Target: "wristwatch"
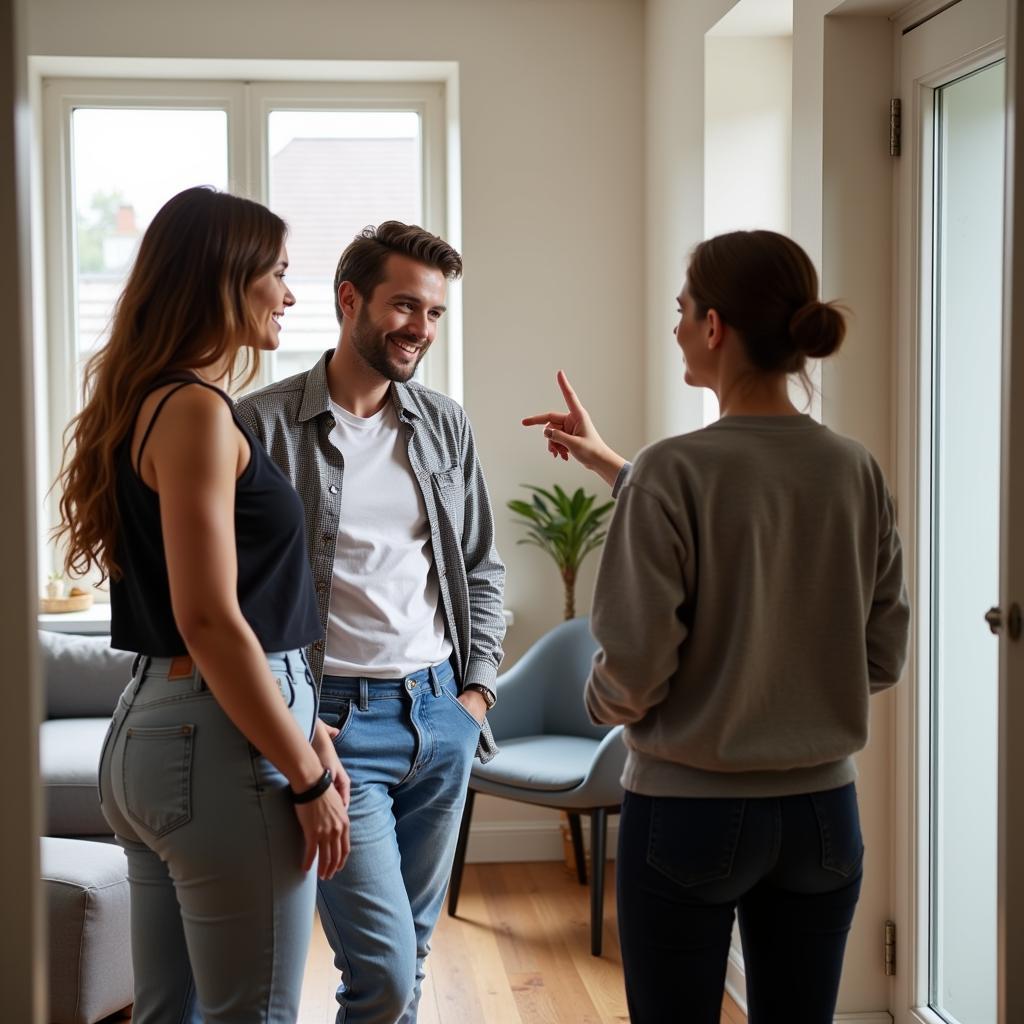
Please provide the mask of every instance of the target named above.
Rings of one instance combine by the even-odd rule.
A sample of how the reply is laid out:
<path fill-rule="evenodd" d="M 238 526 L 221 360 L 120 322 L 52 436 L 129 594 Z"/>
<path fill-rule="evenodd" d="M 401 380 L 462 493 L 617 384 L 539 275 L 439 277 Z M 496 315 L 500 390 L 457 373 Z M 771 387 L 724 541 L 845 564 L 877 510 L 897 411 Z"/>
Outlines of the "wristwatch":
<path fill-rule="evenodd" d="M 491 689 L 483 684 L 479 683 L 469 683 L 463 688 L 467 690 L 472 690 L 480 694 L 483 698 L 485 702 L 487 710 L 490 711 L 496 705 L 497 699 L 495 692 Z"/>

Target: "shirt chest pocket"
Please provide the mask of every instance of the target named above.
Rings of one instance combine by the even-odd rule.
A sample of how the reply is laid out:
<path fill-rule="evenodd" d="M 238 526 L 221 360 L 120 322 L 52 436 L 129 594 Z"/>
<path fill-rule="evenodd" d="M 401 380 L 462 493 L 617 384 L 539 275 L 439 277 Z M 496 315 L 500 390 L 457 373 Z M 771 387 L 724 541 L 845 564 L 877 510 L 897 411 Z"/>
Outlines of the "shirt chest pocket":
<path fill-rule="evenodd" d="M 430 473 L 434 492 L 440 510 L 455 527 L 457 534 L 461 536 L 463 526 L 465 509 L 465 486 L 460 466 L 455 466 L 450 468 Z"/>

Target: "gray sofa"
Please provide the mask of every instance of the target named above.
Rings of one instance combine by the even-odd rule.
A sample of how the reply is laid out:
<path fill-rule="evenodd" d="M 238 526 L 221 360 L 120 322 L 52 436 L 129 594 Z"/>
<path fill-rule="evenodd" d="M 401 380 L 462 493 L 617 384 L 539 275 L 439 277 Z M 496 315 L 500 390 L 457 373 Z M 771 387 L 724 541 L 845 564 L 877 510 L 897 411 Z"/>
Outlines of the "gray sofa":
<path fill-rule="evenodd" d="M 40 631 L 39 638 L 47 712 L 40 731 L 40 764 L 45 806 L 44 835 L 41 840 L 41 876 L 46 897 L 49 924 L 48 979 L 51 1024 L 95 1024 L 132 1003 L 133 987 L 130 947 L 130 896 L 124 852 L 114 844 L 101 810 L 97 790 L 98 765 L 110 717 L 130 674 L 133 655 L 110 650 L 108 637 L 82 636 Z"/>
<path fill-rule="evenodd" d="M 102 815 L 97 792 L 97 770 L 104 737 L 119 696 L 129 680 L 133 655 L 109 649 L 109 637 L 72 635 L 40 630 L 39 638 L 46 702 L 45 718 L 40 731 L 40 765 L 45 807 L 45 835 L 61 837 L 109 837 L 110 829 Z"/>

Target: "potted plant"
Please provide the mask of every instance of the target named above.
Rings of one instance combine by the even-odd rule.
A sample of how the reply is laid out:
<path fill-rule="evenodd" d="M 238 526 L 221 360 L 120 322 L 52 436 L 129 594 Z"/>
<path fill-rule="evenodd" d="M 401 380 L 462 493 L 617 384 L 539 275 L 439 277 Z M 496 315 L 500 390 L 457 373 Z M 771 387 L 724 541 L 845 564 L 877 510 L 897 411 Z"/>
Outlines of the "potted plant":
<path fill-rule="evenodd" d="M 48 574 L 45 590 L 47 598 L 52 599 L 62 599 L 65 595 L 66 580 L 63 572 L 55 571 Z"/>
<path fill-rule="evenodd" d="M 613 500 L 595 507 L 596 495 L 586 493 L 579 487 L 571 497 L 556 484 L 551 491 L 532 485 L 521 485 L 534 492 L 532 501 L 510 500 L 506 506 L 519 517 L 518 523 L 525 527 L 527 536 L 516 543 L 537 546 L 549 554 L 558 568 L 564 586 L 564 619 L 575 618 L 575 587 L 580 566 L 587 555 L 601 546 L 606 536 L 603 526 L 614 504 Z"/>

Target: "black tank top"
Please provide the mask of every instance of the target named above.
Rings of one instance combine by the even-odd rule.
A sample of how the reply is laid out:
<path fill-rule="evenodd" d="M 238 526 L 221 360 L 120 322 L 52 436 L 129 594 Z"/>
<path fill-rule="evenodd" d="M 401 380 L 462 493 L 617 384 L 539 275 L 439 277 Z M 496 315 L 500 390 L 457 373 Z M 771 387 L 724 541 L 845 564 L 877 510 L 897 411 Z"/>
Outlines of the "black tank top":
<path fill-rule="evenodd" d="M 237 593 L 242 613 L 267 653 L 302 648 L 323 636 L 306 549 L 303 508 L 295 489 L 235 413 L 233 402 L 223 391 L 186 373 L 166 376 L 154 384 L 153 390 L 175 381 L 180 384 L 161 399 L 148 425 L 139 450 L 139 462 L 150 432 L 167 398 L 190 383 L 210 388 L 229 404 L 234 422 L 250 444 L 250 461 L 236 483 L 234 519 L 238 570 Z M 161 525 L 159 494 L 145 484 L 131 460 L 132 429 L 116 453 L 116 492 L 118 527 L 115 557 L 123 576 L 110 584 L 112 647 L 157 657 L 173 657 L 188 653 L 173 618 Z"/>

